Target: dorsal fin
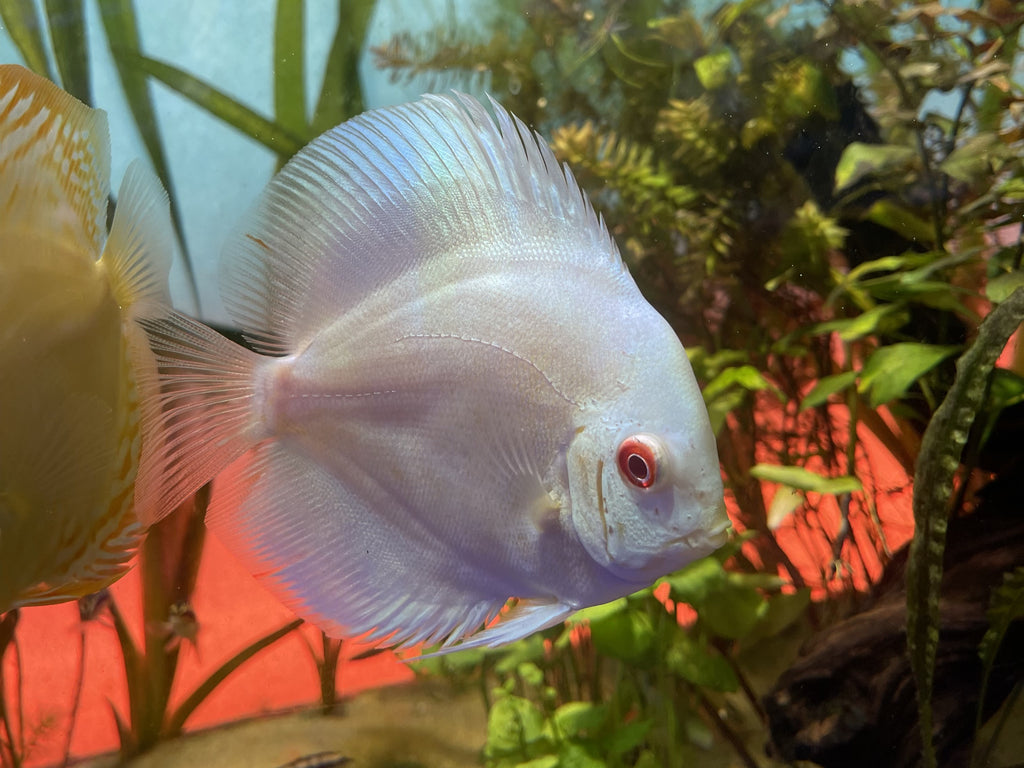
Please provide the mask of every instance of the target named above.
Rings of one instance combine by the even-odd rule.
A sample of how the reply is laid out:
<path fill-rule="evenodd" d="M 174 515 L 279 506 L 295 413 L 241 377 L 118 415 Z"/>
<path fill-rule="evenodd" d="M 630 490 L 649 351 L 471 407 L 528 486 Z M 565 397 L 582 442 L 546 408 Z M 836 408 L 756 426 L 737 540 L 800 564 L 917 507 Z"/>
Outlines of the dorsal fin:
<path fill-rule="evenodd" d="M 0 65 L 0 227 L 30 230 L 41 227 L 55 233 L 59 241 L 97 256 L 106 234 L 106 212 L 109 189 L 109 134 L 105 113 L 88 107 L 49 81 L 18 65 Z"/>
<path fill-rule="evenodd" d="M 430 95 L 414 103 L 367 112 L 329 131 L 298 153 L 270 184 L 223 253 L 222 291 L 227 309 L 263 352 L 286 353 L 299 347 L 323 327 L 323 323 L 409 270 L 431 271 L 459 259 L 504 259 L 521 251 L 523 233 L 546 242 L 545 258 L 621 271 L 621 259 L 606 230 L 571 175 L 537 134 L 492 101 L 496 120 L 473 98 L 457 94 L 449 96 Z"/>

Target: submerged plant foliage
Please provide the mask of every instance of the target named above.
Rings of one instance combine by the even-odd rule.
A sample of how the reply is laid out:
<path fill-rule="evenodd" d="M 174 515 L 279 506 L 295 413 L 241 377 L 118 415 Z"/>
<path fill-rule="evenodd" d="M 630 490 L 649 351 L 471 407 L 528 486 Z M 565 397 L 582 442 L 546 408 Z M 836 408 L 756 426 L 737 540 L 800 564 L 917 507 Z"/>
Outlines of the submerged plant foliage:
<path fill-rule="evenodd" d="M 537 2 L 504 4 L 490 40 L 471 30 L 440 29 L 417 40 L 401 34 L 373 53 L 399 79 L 431 74 L 451 79 L 453 66 L 486 86 L 502 103 L 547 134 L 604 215 L 642 289 L 687 342 L 709 406 L 737 522 L 756 535 L 732 562 L 781 574 L 790 588 L 810 587 L 836 594 L 876 576 L 891 554 L 883 526 L 893 513 L 866 459 L 880 452 L 933 490 L 927 473 L 941 464 L 955 492 L 951 502 L 928 504 L 915 493 L 917 536 L 908 574 L 910 642 L 925 734 L 929 733 L 931 669 L 937 632 L 941 542 L 928 531 L 944 529 L 946 516 L 970 506 L 970 492 L 985 476 L 977 468 L 979 454 L 1001 411 L 1024 396 L 1024 381 L 1012 370 L 989 372 L 1006 339 L 984 334 L 960 364 L 975 394 L 969 403 L 954 393 L 946 407 L 957 423 L 936 422 L 930 444 L 943 449 L 920 453 L 925 430 L 953 384 L 954 362 L 976 335 L 981 317 L 1020 284 L 1024 206 L 1024 85 L 1019 48 L 1024 15 L 1010 4 L 992 2 L 971 10 L 943 3 L 866 1 L 791 4 L 766 0 L 726 3 L 702 20 L 687 3 Z M 547 754 L 588 765 L 574 750 L 581 747 L 598 764 L 639 765 L 677 755 L 648 728 L 627 755 L 591 739 L 587 727 L 559 727 L 567 701 L 549 699 L 537 688 L 528 707 L 505 691 L 491 735 L 490 763 L 514 766 Z M 659 649 L 662 669 L 714 669 L 690 637 Z M 619 607 L 629 638 L 643 637 L 650 615 L 632 599 Z M 698 700 L 722 692 L 711 680 L 687 680 Z M 787 527 L 799 532 L 805 553 L 778 534 Z M 592 732 L 603 711 L 585 709 Z M 936 759 L 927 737 L 922 751 L 927 765 Z M 969 431 L 977 412 L 984 424 Z"/>
<path fill-rule="evenodd" d="M 990 476 L 978 463 L 1002 411 L 1024 400 L 1022 366 L 990 370 L 1018 318 L 1024 253 L 1024 92 L 1021 39 L 1024 12 L 1002 0 L 963 4 L 901 0 L 744 0 L 723 3 L 706 19 L 683 0 L 506 0 L 486 6 L 471 28 L 449 23 L 421 36 L 400 33 L 372 52 L 376 65 L 435 90 L 448 85 L 481 86 L 548 138 L 600 210 L 641 288 L 686 342 L 715 427 L 732 512 L 744 535 L 721 552 L 632 597 L 584 612 L 572 622 L 498 651 L 470 651 L 421 663 L 420 669 L 478 685 L 491 714 L 483 760 L 492 767 L 687 765 L 721 740 L 746 767 L 764 765 L 765 719 L 758 698 L 767 683 L 762 649 L 793 628 L 817 627 L 857 600 L 848 596 L 877 577 L 892 554 L 887 535 L 912 517 L 889 501 L 903 489 L 874 473 L 879 459 L 898 467 L 906 488 L 918 472 L 914 506 L 915 540 L 908 572 L 908 642 L 919 692 L 925 765 L 937 763 L 929 738 L 931 678 L 938 632 L 938 594 L 945 520 L 972 507 L 974 491 Z M 314 135 L 363 109 L 356 63 L 374 2 L 339 2 L 339 21 L 316 110 L 307 116 L 302 101 L 302 3 L 278 2 L 275 23 L 275 114 L 262 116 L 216 88 L 140 50 L 131 0 L 100 0 L 106 31 L 129 102 L 157 170 L 168 181 L 147 82 L 156 78 L 286 159 Z M 48 58 L 33 3 L 0 0 L 0 14 L 28 64 L 88 100 L 87 58 L 70 28 Z M 990 630 L 980 650 L 986 680 L 1008 626 L 1022 616 L 1019 568 L 992 595 Z M 332 678 L 338 649 L 324 643 L 320 682 Z M 147 730 L 147 743 L 180 729 L 183 716 Z M 1002 316 L 999 333 L 978 327 L 994 305 Z M 81 2 L 46 3 L 80 20 Z"/>

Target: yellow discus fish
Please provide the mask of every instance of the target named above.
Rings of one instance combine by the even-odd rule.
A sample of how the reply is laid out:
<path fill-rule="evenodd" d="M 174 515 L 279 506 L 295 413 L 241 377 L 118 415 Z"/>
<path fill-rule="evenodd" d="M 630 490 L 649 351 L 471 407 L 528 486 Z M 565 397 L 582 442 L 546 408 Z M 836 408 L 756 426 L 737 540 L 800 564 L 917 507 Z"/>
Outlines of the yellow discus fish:
<path fill-rule="evenodd" d="M 59 602 L 91 593 L 114 581 L 123 571 L 144 529 L 136 515 L 134 502 L 142 442 L 140 391 L 153 376 L 155 363 L 137 319 L 161 317 L 169 308 L 168 276 L 174 245 L 166 196 L 158 180 L 136 162 L 126 172 L 109 238 L 105 227 L 109 186 L 109 138 L 105 113 L 88 107 L 45 79 L 13 64 L 0 66 L 0 613 L 21 606 Z"/>

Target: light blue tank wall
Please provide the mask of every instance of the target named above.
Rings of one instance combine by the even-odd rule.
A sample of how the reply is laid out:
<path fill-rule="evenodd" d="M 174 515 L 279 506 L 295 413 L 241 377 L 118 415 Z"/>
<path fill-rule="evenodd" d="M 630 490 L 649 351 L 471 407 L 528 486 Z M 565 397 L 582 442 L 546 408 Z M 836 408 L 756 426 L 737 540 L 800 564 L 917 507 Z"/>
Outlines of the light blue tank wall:
<path fill-rule="evenodd" d="M 177 200 L 181 206 L 187 242 L 196 268 L 203 318 L 216 322 L 228 322 L 219 297 L 216 264 L 225 237 L 272 175 L 276 163 L 273 154 L 156 81 L 151 86 Z M 168 62 L 215 86 L 264 115 L 272 115 L 272 48 L 276 0 L 175 0 L 171 2 L 136 0 L 142 47 L 147 56 Z M 108 112 L 112 146 L 112 182 L 115 193 L 127 166 L 134 158 L 147 156 L 124 99 L 95 4 L 86 2 L 94 104 Z M 456 9 L 448 0 L 380 0 L 368 33 L 368 45 L 380 45 L 398 30 L 416 31 L 450 21 Z M 315 105 L 323 74 L 323 68 L 336 24 L 336 1 L 311 0 L 306 3 L 306 104 Z M 393 85 L 385 73 L 374 69 L 364 50 L 362 74 L 367 108 L 408 101 L 420 94 L 422 84 Z M 172 272 L 172 294 L 179 308 L 195 312 L 179 258 Z M 0 32 L 0 63 L 23 62 L 6 32 Z"/>

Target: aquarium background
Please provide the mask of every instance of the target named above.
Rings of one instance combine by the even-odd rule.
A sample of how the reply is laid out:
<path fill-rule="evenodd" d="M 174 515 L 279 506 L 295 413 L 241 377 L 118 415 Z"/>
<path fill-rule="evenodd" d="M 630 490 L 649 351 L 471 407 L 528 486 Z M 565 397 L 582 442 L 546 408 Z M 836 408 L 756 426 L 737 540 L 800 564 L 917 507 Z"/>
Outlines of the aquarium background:
<path fill-rule="evenodd" d="M 468 725 L 472 747 L 434 760 L 422 730 L 374 753 L 378 765 L 601 766 L 776 766 L 800 758 L 825 766 L 917 764 L 922 723 L 936 723 L 925 765 L 1013 766 L 1021 749 L 1005 737 L 1019 732 L 1024 563 L 1019 507 L 1021 359 L 1009 337 L 1021 320 L 1024 106 L 1020 7 L 1012 2 L 729 2 L 717 4 L 548 0 L 491 3 L 315 2 L 0 2 L 5 14 L 34 10 L 55 28 L 84 14 L 93 104 L 110 113 L 114 189 L 130 160 L 151 155 L 123 92 L 105 21 L 135 17 L 141 53 L 196 78 L 271 121 L 279 108 L 274 83 L 295 57 L 274 58 L 283 23 L 302 18 L 301 52 L 306 134 L 342 18 L 375 5 L 358 48 L 361 108 L 379 107 L 452 85 L 494 96 L 543 132 L 595 201 L 643 290 L 687 343 L 718 435 L 729 510 L 741 536 L 721 553 L 634 596 L 497 653 L 469 653 L 410 667 L 391 655 L 327 641 L 265 594 L 201 526 L 204 497 L 152 532 L 136 568 L 112 587 L 108 601 L 23 610 L 3 661 L 3 761 L 34 766 L 105 752 L 198 761 L 178 735 L 250 718 L 270 729 L 269 714 L 296 707 L 328 714 L 302 722 L 347 723 L 343 698 L 373 685 L 443 683 L 415 706 L 394 699 L 373 716 L 395 730 L 424 710 Z M 216 260 L 222 241 L 286 155 L 258 125 L 248 135 L 154 78 L 148 86 L 204 319 L 231 331 L 217 295 Z M 369 730 L 260 741 L 259 764 L 272 768 L 321 749 L 355 752 L 373 740 Z M 174 300 L 183 310 L 197 310 L 180 259 L 172 275 Z M 22 59 L 5 15 L 0 62 Z M 965 613 L 956 628 L 938 610 L 939 593 Z M 990 680 L 991 707 L 977 707 L 981 680 Z M 455 708 L 452 695 L 472 697 L 475 709 Z"/>

